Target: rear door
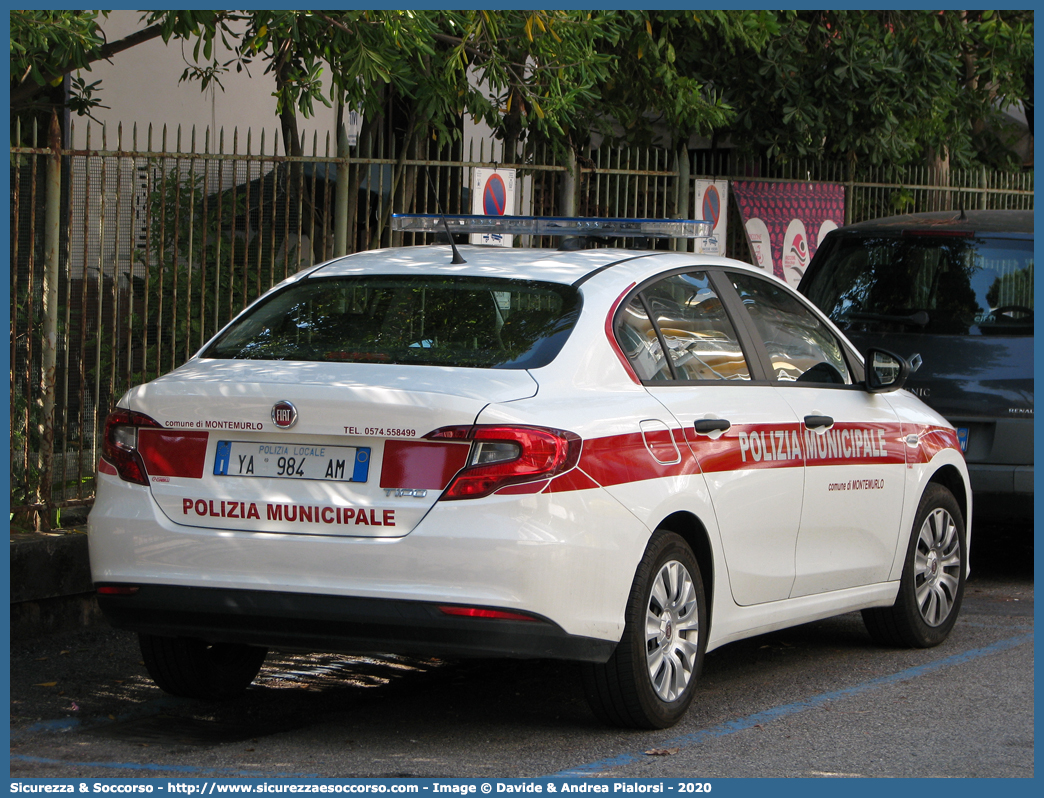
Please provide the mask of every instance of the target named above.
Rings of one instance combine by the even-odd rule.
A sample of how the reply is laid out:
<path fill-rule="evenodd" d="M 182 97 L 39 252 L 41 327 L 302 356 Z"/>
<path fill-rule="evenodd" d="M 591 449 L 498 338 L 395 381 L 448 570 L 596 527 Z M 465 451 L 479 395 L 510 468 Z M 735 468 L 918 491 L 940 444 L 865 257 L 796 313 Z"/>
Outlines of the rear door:
<path fill-rule="evenodd" d="M 695 271 L 669 275 L 644 286 L 621 310 L 616 319 L 617 338 L 649 393 L 664 405 L 678 421 L 706 479 L 721 536 L 733 598 L 742 606 L 788 598 L 793 586 L 804 477 L 796 413 L 743 352 L 734 326 L 706 272 Z"/>

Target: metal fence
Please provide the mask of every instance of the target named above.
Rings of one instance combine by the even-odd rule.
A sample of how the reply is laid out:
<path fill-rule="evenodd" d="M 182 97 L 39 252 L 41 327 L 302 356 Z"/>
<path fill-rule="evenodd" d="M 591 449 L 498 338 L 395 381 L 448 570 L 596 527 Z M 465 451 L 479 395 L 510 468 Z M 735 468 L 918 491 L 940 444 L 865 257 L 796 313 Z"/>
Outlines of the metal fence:
<path fill-rule="evenodd" d="M 12 438 L 11 505 L 30 520 L 37 512 L 90 502 L 104 418 L 124 391 L 180 365 L 244 306 L 286 276 L 339 254 L 390 245 L 420 243 L 424 237 L 390 232 L 390 212 L 470 213 L 471 172 L 476 167 L 517 169 L 517 213 L 625 217 L 689 216 L 696 178 L 831 182 L 846 185 L 846 223 L 901 212 L 948 208 L 1033 208 L 1033 173 L 900 171 L 884 169 L 858 174 L 836 164 L 737 161 L 728 150 L 690 153 L 688 162 L 665 150 L 599 147 L 562 166 L 548 149 L 530 144 L 507 163 L 500 143 L 441 146 L 419 138 L 401 153 L 393 135 L 373 136 L 337 154 L 337 143 L 312 136 L 307 156 L 280 156 L 278 139 L 237 132 L 108 131 L 87 129 L 83 150 L 48 146 L 36 131 L 27 136 L 30 145 L 11 148 L 11 332 Z M 730 204 L 728 255 L 750 261 L 749 250 L 737 210 Z"/>

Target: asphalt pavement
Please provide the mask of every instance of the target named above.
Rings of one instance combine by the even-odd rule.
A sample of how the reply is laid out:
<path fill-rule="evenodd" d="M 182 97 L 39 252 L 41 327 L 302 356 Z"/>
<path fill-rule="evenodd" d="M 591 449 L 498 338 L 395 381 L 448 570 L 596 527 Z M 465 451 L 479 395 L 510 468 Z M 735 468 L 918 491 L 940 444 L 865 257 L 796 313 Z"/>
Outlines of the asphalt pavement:
<path fill-rule="evenodd" d="M 575 667 L 567 662 L 466 661 L 272 652 L 257 682 L 238 700 L 215 705 L 166 696 L 147 679 L 134 635 L 104 627 L 16 642 L 11 651 L 11 777 L 65 778 L 527 777 L 649 778 L 806 777 L 1032 777 L 1034 773 L 1033 544 L 1028 534 L 1004 531 L 987 538 L 980 532 L 973 549 L 973 574 L 959 621 L 946 643 L 928 650 L 885 649 L 873 645 L 855 613 L 728 645 L 709 654 L 693 708 L 677 727 L 659 732 L 622 731 L 601 726 L 584 703 Z"/>

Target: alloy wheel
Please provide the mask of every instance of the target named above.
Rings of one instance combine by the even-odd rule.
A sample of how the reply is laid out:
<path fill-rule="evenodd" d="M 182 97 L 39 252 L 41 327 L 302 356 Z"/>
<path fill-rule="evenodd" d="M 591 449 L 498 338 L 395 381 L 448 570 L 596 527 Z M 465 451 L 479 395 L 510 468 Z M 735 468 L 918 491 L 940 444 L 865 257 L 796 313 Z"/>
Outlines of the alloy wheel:
<path fill-rule="evenodd" d="M 653 582 L 646 613 L 646 653 L 648 670 L 653 689 L 662 701 L 668 702 L 676 700 L 683 692 L 693 676 L 698 652 L 699 634 L 698 599 L 691 575 L 683 564 L 674 559 L 663 564 Z"/>
<path fill-rule="evenodd" d="M 948 618 L 957 596 L 961 565 L 961 554 L 957 527 L 953 519 L 945 509 L 935 508 L 925 519 L 920 529 L 915 556 L 915 588 L 916 602 L 922 618 L 929 626 L 939 626 Z"/>

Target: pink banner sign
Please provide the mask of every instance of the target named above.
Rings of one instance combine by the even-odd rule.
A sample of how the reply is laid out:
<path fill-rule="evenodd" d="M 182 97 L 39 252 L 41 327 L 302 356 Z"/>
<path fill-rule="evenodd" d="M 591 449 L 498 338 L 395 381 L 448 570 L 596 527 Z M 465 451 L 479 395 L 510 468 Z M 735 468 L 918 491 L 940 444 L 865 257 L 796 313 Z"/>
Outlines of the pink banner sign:
<path fill-rule="evenodd" d="M 810 260 L 826 233 L 842 224 L 844 217 L 844 186 L 840 184 L 812 183 L 785 183 L 761 181 L 733 181 L 732 187 L 751 246 L 759 265 L 794 286 L 799 282 Z"/>

